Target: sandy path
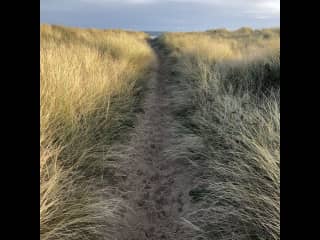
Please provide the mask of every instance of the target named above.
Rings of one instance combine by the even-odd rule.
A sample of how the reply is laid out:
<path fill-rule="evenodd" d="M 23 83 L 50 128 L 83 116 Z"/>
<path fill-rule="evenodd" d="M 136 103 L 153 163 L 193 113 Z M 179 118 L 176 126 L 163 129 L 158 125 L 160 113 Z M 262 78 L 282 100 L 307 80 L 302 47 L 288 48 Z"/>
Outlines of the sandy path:
<path fill-rule="evenodd" d="M 166 81 L 168 80 L 167 61 L 159 50 L 151 43 L 158 56 L 158 61 L 154 75 L 148 84 L 148 89 L 144 100 L 142 113 L 138 117 L 138 122 L 132 135 L 128 157 L 123 163 L 122 169 L 125 169 L 127 177 L 123 187 L 126 193 L 124 197 L 129 203 L 132 213 L 125 217 L 127 222 L 130 227 L 119 231 L 119 235 L 115 239 L 124 240 L 142 240 L 147 239 L 151 240 L 166 239 L 189 239 L 181 222 L 181 218 L 188 209 L 190 204 L 189 192 L 192 181 L 191 173 L 189 167 L 191 165 L 181 161 L 171 159 L 166 152 L 169 147 L 175 144 L 175 123 L 170 114 L 170 106 Z"/>

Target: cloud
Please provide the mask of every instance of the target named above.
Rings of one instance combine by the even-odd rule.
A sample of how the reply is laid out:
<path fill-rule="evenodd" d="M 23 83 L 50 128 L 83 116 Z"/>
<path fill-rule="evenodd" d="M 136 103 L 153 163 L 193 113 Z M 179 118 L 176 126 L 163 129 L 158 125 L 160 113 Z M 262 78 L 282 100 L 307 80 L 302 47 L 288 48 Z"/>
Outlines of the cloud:
<path fill-rule="evenodd" d="M 121 5 L 129 4 L 147 4 L 158 3 L 161 1 L 157 0 L 121 0 L 123 1 L 115 0 L 80 0 L 80 2 L 88 3 L 93 4 L 98 4 L 107 6 L 108 4 L 112 4 L 117 3 Z"/>
<path fill-rule="evenodd" d="M 280 0 L 70 0 L 66 1 L 62 0 L 41 0 L 40 9 L 40 22 L 77 26 L 107 28 L 125 28 L 145 30 L 197 30 L 222 27 L 233 28 L 244 26 L 258 27 L 277 26 L 280 24 Z"/>
<path fill-rule="evenodd" d="M 85 6 L 89 7 L 92 6 L 109 7 L 110 5 L 114 6 L 116 5 L 124 7 L 124 6 L 137 5 L 148 5 L 153 4 L 157 5 L 164 4 L 173 4 L 186 5 L 191 3 L 195 3 L 199 5 L 207 5 L 210 7 L 214 7 L 222 9 L 227 8 L 237 8 L 242 9 L 246 8 L 248 11 L 265 12 L 265 13 L 278 14 L 280 13 L 280 0 L 120 0 L 70 0 L 66 1 L 62 0 L 42 0 L 40 4 L 41 9 L 52 10 L 76 9 Z"/>

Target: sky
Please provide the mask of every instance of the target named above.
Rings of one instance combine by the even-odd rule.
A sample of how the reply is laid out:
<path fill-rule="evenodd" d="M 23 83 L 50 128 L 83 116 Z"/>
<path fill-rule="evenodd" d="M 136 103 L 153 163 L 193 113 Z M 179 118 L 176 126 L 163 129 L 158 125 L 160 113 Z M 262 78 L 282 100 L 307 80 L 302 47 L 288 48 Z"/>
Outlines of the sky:
<path fill-rule="evenodd" d="M 80 27 L 100 28 L 105 29 L 110 28 L 146 31 L 199 31 L 219 28 L 236 29 L 242 27 L 263 28 L 280 26 L 280 0 L 40 0 L 40 22 L 45 23 L 69 26 Z"/>

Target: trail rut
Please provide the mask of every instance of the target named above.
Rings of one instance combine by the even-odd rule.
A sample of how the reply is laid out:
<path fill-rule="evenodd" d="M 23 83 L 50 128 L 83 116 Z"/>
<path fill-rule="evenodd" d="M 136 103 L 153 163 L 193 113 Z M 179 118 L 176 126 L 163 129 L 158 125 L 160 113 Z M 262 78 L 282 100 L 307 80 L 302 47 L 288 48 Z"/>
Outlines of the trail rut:
<path fill-rule="evenodd" d="M 168 69 L 168 62 L 156 45 L 151 43 L 154 50 L 158 57 L 155 71 L 152 78 L 148 82 L 148 87 L 142 108 L 142 113 L 139 114 L 137 124 L 131 136 L 128 158 L 123 161 L 121 168 L 125 170 L 127 176 L 123 187 L 126 193 L 124 197 L 129 203 L 129 208 L 133 211 L 126 216 L 127 226 L 124 230 L 120 230 L 116 239 L 123 240 L 153 240 L 168 239 L 172 240 L 187 239 L 187 232 L 183 224 L 182 218 L 184 214 L 190 208 L 190 201 L 188 193 L 192 184 L 192 175 L 190 167 L 187 163 L 173 159 L 167 153 L 167 149 L 171 146 L 176 144 L 176 129 L 175 122 L 170 113 L 170 105 L 168 88 L 167 83 L 170 76 Z"/>

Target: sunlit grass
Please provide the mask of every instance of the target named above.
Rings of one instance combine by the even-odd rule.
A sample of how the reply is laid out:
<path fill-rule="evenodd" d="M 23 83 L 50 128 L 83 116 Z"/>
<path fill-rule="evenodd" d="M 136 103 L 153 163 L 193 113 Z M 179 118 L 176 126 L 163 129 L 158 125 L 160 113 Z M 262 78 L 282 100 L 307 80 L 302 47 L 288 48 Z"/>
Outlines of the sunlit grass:
<path fill-rule="evenodd" d="M 41 41 L 40 52 L 40 123 L 40 235 L 42 240 L 57 239 L 104 239 L 108 236 L 112 236 L 113 228 L 118 223 L 117 219 L 118 211 L 121 206 L 120 200 L 113 194 L 107 180 L 111 173 L 108 169 L 112 169 L 114 159 L 116 154 L 112 152 L 112 146 L 126 131 L 134 122 L 134 109 L 140 100 L 138 95 L 153 65 L 155 57 L 146 40 L 147 36 L 143 33 L 128 32 L 111 30 L 79 29 L 47 25 L 41 25 L 40 37 Z"/>

